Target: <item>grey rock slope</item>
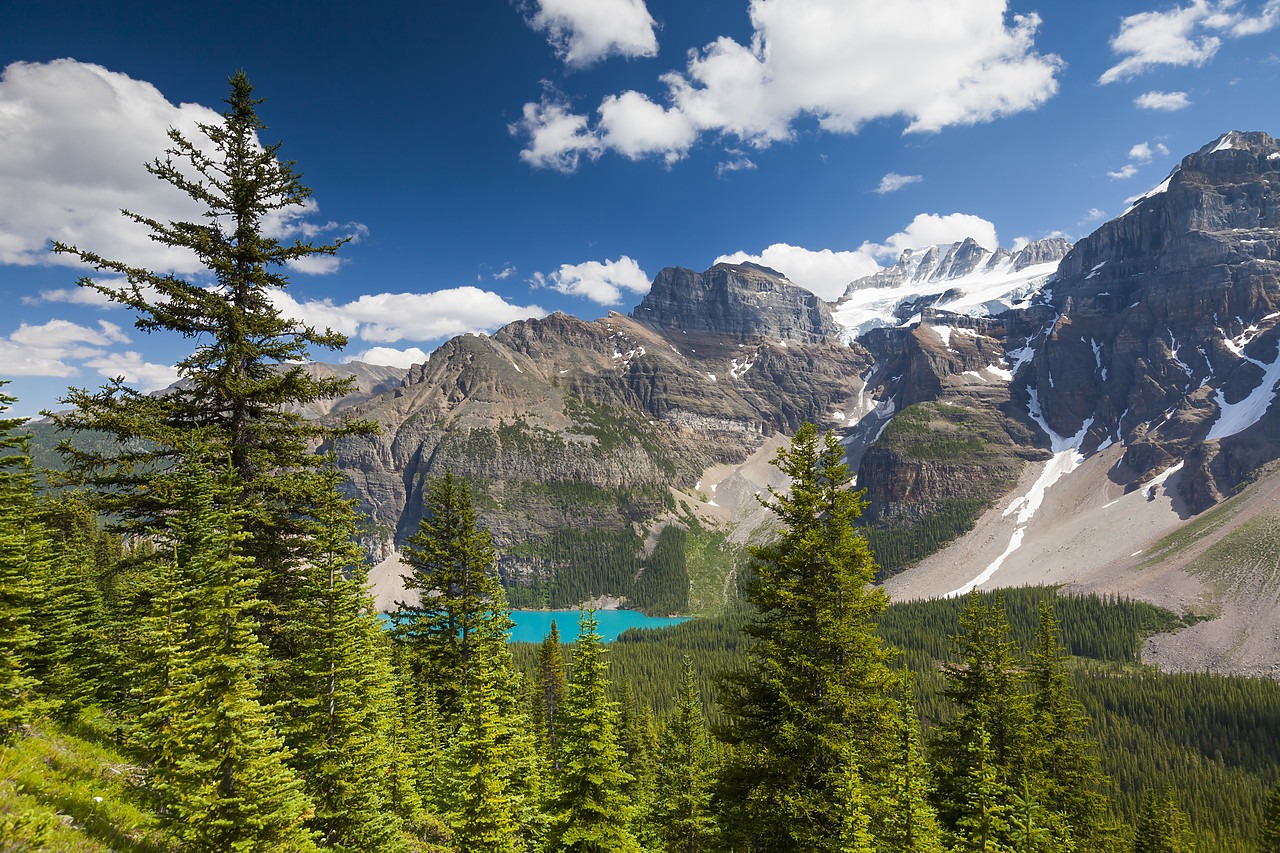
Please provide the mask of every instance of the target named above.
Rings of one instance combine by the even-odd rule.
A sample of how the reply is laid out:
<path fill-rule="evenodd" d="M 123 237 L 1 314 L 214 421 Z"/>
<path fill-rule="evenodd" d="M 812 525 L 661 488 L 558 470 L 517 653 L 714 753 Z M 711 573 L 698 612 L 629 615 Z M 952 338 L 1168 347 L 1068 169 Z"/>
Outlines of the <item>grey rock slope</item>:
<path fill-rule="evenodd" d="M 763 337 L 811 344 L 833 339 L 838 331 L 828 305 L 812 293 L 789 282 L 782 274 L 768 268 L 749 263 L 740 265 L 719 264 L 702 273 L 680 268 L 665 268 L 655 278 L 649 292 L 632 314 L 635 318 L 656 329 L 694 334 L 703 333 L 734 338 Z"/>
<path fill-rule="evenodd" d="M 1037 390 L 1046 422 L 1056 432 L 1070 436 L 1089 420 L 1085 450 L 1110 441 L 1123 442 L 1127 449 L 1118 476 L 1141 480 L 1185 458 L 1190 471 L 1183 479 L 1184 496 L 1193 511 L 1208 508 L 1255 467 L 1276 456 L 1280 412 L 1268 412 L 1274 380 L 1266 369 L 1276 362 L 1280 300 L 1280 146 L 1268 134 L 1231 132 L 1184 159 L 1168 180 L 1122 215 L 1077 243 L 1061 263 L 1050 301 L 1058 316 L 1037 335 L 1028 385 Z M 1252 396 L 1259 409 L 1256 420 L 1229 408 Z"/>

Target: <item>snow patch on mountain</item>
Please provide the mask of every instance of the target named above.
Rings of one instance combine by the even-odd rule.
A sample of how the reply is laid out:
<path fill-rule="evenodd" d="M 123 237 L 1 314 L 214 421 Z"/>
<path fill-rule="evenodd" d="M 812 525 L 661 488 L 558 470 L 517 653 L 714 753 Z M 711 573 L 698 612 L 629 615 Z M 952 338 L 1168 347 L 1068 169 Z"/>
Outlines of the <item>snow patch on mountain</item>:
<path fill-rule="evenodd" d="M 1278 351 L 1272 362 L 1268 365 L 1237 352 L 1243 358 L 1263 369 L 1264 373 L 1262 380 L 1247 397 L 1235 403 L 1228 403 L 1221 389 L 1215 391 L 1215 401 L 1219 409 L 1219 414 L 1206 437 L 1207 440 L 1217 440 L 1240 433 L 1260 420 L 1269 408 L 1275 397 L 1277 386 L 1280 382 L 1280 343 L 1278 343 Z"/>
<path fill-rule="evenodd" d="M 1028 524 L 1043 504 L 1049 488 L 1076 469 L 1085 460 L 1080 448 L 1093 422 L 1093 417 L 1087 419 L 1074 436 L 1061 436 L 1049 427 L 1042 414 L 1037 389 L 1031 389 L 1028 413 L 1049 437 L 1054 455 L 1047 463 L 1039 476 L 1025 494 L 1016 497 L 1003 512 L 1004 517 L 1015 513 L 1016 526 L 1004 551 L 972 580 L 946 594 L 944 598 L 952 598 L 967 594 L 992 578 L 1007 558 L 1021 547 Z"/>
<path fill-rule="evenodd" d="M 905 250 L 893 267 L 852 282 L 833 310 L 834 319 L 842 329 L 841 337 L 849 341 L 873 328 L 910 325 L 920 321 L 922 307 L 936 307 L 952 313 L 976 317 L 996 316 L 1025 301 L 1049 281 L 1068 246 L 1064 241 L 1045 240 L 1030 244 L 1015 254 L 1003 248 L 992 252 L 969 240 L 947 246 L 936 246 L 918 250 Z M 951 332 L 940 325 L 935 330 L 947 345 Z"/>

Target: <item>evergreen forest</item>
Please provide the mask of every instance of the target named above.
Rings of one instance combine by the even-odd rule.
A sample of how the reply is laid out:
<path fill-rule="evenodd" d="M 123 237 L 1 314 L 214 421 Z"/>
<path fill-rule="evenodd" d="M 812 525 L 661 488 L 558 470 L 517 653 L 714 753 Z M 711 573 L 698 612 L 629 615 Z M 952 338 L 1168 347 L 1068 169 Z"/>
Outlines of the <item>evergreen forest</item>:
<path fill-rule="evenodd" d="M 143 395 L 117 380 L 98 390 L 70 389 L 56 420 L 66 472 L 51 479 L 35 465 L 19 420 L 0 418 L 0 851 L 348 851 L 352 853 L 623 853 L 630 851 L 777 853 L 1070 853 L 1280 850 L 1280 684 L 1243 678 L 1162 674 L 1139 663 L 1144 638 L 1183 625 L 1177 615 L 1143 603 L 1023 589 L 951 600 L 892 604 L 873 581 L 879 568 L 860 526 L 862 504 L 835 438 L 806 423 L 774 461 L 792 485 L 763 499 L 780 523 L 773 541 L 754 547 L 732 611 L 660 631 L 631 631 L 606 645 L 591 610 L 537 644 L 509 644 L 510 604 L 496 572 L 497 553 L 465 482 L 447 473 L 427 489 L 421 527 L 404 545 L 406 599 L 384 626 L 368 595 L 359 520 L 327 449 L 339 437 L 376 428 L 358 420 L 329 428 L 290 413 L 294 405 L 343 394 L 343 382 L 313 379 L 298 367 L 313 349 L 342 347 L 342 336 L 283 320 L 267 298 L 291 260 L 339 251 L 340 244 L 283 243 L 263 234 L 263 218 L 310 195 L 276 145 L 261 145 L 254 88 L 241 73 L 232 78 L 222 123 L 202 126 L 199 142 L 171 132 L 172 148 L 147 168 L 208 208 L 203 222 L 164 223 L 128 212 L 160 241 L 200 255 L 213 284 L 151 273 L 70 245 L 54 247 L 111 276 L 80 281 L 137 313 L 139 329 L 179 332 L 196 345 L 179 367 L 183 382 L 164 396 Z M 690 581 L 681 568 L 689 534 L 672 528 L 660 538 L 637 593 L 652 610 L 674 610 Z M 111 439 L 85 444 L 69 440 L 81 433 Z"/>

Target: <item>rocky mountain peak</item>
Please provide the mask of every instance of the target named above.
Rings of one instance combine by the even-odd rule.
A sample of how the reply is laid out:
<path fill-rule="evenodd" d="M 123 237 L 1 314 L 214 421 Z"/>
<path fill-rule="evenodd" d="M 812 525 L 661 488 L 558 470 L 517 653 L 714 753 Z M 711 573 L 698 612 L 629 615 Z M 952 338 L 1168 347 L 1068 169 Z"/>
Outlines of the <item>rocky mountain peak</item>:
<path fill-rule="evenodd" d="M 791 283 L 778 271 L 754 263 L 733 264 L 721 263 L 701 273 L 678 267 L 665 268 L 656 276 L 648 293 L 631 316 L 650 327 L 659 330 L 722 335 L 736 339 L 773 338 L 801 343 L 818 343 L 834 338 L 838 330 L 827 304 L 816 295 Z"/>

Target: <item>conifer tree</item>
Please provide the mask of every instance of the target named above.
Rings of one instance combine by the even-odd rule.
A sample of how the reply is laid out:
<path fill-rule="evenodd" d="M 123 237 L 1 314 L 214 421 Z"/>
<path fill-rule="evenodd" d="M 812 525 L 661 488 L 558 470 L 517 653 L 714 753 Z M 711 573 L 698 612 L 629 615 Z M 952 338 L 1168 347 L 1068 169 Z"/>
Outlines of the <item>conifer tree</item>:
<path fill-rule="evenodd" d="M 258 675 L 264 650 L 252 632 L 251 612 L 255 584 L 250 561 L 238 552 L 245 535 L 240 528 L 239 486 L 232 471 L 214 475 L 201 463 L 189 462 L 152 482 L 174 508 L 162 531 L 174 553 L 175 586 L 185 593 L 171 599 L 179 608 L 165 614 L 172 633 L 164 640 L 174 650 L 169 659 L 168 692 L 156 698 L 145 734 L 150 751 L 162 759 L 153 764 L 153 784 L 160 798 L 161 826 L 183 850 L 314 849 L 305 821 L 311 813 L 300 782 L 285 763 L 288 754 L 259 700 Z"/>
<path fill-rule="evenodd" d="M 752 550 L 754 574 L 745 594 L 758 612 L 743 630 L 753 639 L 750 670 L 722 678 L 721 702 L 729 723 L 716 733 L 736 749 L 717 796 L 741 849 L 768 851 L 838 850 L 841 820 L 862 805 L 838 801 L 855 789 L 879 800 L 867 784 L 881 785 L 891 739 L 889 653 L 875 633 L 873 620 L 888 604 L 884 592 L 870 586 L 876 568 L 866 543 L 855 525 L 862 508 L 861 493 L 849 491 L 852 477 L 843 461 L 843 451 L 833 435 L 821 436 L 813 425 L 806 423 L 774 462 L 791 480 L 790 490 L 761 502 L 778 516 L 783 529 L 776 543 Z M 857 767 L 865 784 L 850 785 L 851 767 Z"/>
<path fill-rule="evenodd" d="M 470 682 L 477 645 L 486 633 L 505 634 L 510 628 L 502 591 L 496 576 L 495 554 L 489 530 L 480 528 L 468 489 L 449 472 L 432 486 L 424 501 L 424 516 L 418 531 L 404 543 L 403 558 L 412 573 L 403 577 L 406 590 L 417 590 L 420 599 L 415 603 L 397 602 L 397 631 L 415 652 L 420 676 L 431 686 L 442 714 L 449 720 L 461 712 L 463 687 Z"/>
<path fill-rule="evenodd" d="M 1280 783 L 1270 793 L 1264 808 L 1263 821 L 1259 837 L 1259 849 L 1261 853 L 1277 853 L 1280 849 Z"/>
<path fill-rule="evenodd" d="M 37 503 L 39 521 L 49 540 L 51 557 L 46 575 L 38 584 L 43 591 L 38 608 L 38 664 L 54 717 L 73 721 L 87 707 L 113 697 L 128 681 L 121 667 L 121 655 L 110 630 L 110 619 L 100 590 L 99 574 L 103 567 L 96 547 L 101 540 L 95 517 L 87 505 L 76 496 L 43 499 Z"/>
<path fill-rule="evenodd" d="M 75 410 L 53 416 L 62 429 L 105 431 L 125 448 L 115 455 L 63 446 L 62 451 L 89 481 L 109 487 L 142 485 L 159 463 L 193 447 L 185 437 L 198 426 L 207 459 L 228 460 L 245 487 L 246 503 L 263 501 L 246 520 L 250 530 L 264 524 L 282 524 L 290 510 L 291 480 L 278 476 L 283 471 L 318 467 L 312 443 L 333 436 L 335 431 L 292 412 L 293 407 L 346 393 L 350 380 L 315 380 L 301 368 L 311 346 L 338 350 L 347 342 L 341 334 L 317 331 L 279 315 L 270 292 L 287 288 L 286 264 L 310 257 L 334 255 L 343 240 L 329 244 L 285 243 L 267 234 L 269 219 L 303 209 L 311 194 L 290 162 L 279 159 L 280 144 L 261 145 L 257 135 L 266 128 L 257 115 L 258 98 L 243 71 L 232 76 L 221 123 L 197 125 L 203 139 L 190 139 L 170 128 L 171 148 L 145 168 L 205 208 L 203 222 L 164 222 L 125 210 L 123 216 L 148 228 L 155 242 L 194 254 L 212 277 L 213 284 L 151 271 L 57 242 L 53 250 L 74 255 L 95 270 L 115 275 L 109 282 L 84 276 L 79 283 L 136 312 L 140 330 L 173 332 L 197 342 L 197 350 L 177 364 L 181 383 L 161 397 L 146 396 L 115 380 L 96 393 L 74 388 L 63 402 Z M 103 495 L 116 511 L 148 521 L 165 509 L 130 488 Z M 371 429 L 369 424 L 350 424 L 347 429 Z"/>
<path fill-rule="evenodd" d="M 386 742 L 391 711 L 390 666 L 380 642 L 381 628 L 366 588 L 367 575 L 356 539 L 354 506 L 337 492 L 341 475 L 332 467 L 315 483 L 321 493 L 312 499 L 317 524 L 309 533 L 315 556 L 300 585 L 301 616 L 294 634 L 294 655 L 282 668 L 294 679 L 295 715 L 287 721 L 286 744 L 295 754 L 292 765 L 302 778 L 316 811 L 310 823 L 328 848 L 355 853 L 402 850 L 400 823 L 389 805 L 385 782 L 391 764 Z"/>
<path fill-rule="evenodd" d="M 311 517 L 306 501 L 322 458 L 314 454 L 316 444 L 347 434 L 375 430 L 373 423 L 349 423 L 337 428 L 300 416 L 299 406 L 347 393 L 351 381 L 313 378 L 302 368 L 311 348 L 340 349 L 347 342 L 341 334 L 317 330 L 280 315 L 271 294 L 287 287 L 286 265 L 311 257 L 333 255 L 343 241 L 321 245 L 282 241 L 269 234 L 273 223 L 304 210 L 311 193 L 289 161 L 280 160 L 280 144 L 260 144 L 261 123 L 252 86 L 243 72 L 233 75 L 220 122 L 198 125 L 199 135 L 189 139 L 171 128 L 169 149 L 145 169 L 188 196 L 205 211 L 200 222 L 163 222 L 139 212 L 121 211 L 126 218 L 148 228 L 154 242 L 194 255 L 205 271 L 190 278 L 141 268 L 58 242 L 54 251 L 70 254 L 108 278 L 81 277 L 80 284 L 137 313 L 136 326 L 145 332 L 171 332 L 195 342 L 196 350 L 176 364 L 180 382 L 160 397 L 141 393 L 117 377 L 97 391 L 71 389 L 62 401 L 71 411 L 52 415 L 60 430 L 98 430 L 117 440 L 115 451 L 79 450 L 68 441 L 59 446 L 75 480 L 93 487 L 96 507 L 135 533 L 161 523 L 168 509 L 147 484 L 154 475 L 192 452 L 208 464 L 230 464 L 243 486 L 242 553 L 255 563 L 257 633 L 270 652 L 263 666 L 292 655 L 285 636 L 297 615 L 297 583 L 309 555 L 305 530 Z M 287 685 L 269 671 L 262 687 L 269 705 L 291 701 Z"/>
<path fill-rule="evenodd" d="M 660 850 L 670 853 L 698 853 L 712 849 L 715 825 L 711 810 L 711 755 L 706 724 L 690 658 L 686 655 L 683 662 L 681 687 L 676 697 L 675 710 L 664 729 L 659 747 L 651 812 Z"/>
<path fill-rule="evenodd" d="M 1136 828 L 1133 849 L 1134 853 L 1191 853 L 1194 847 L 1190 826 L 1184 814 L 1174 801 L 1172 788 L 1166 787 L 1162 794 L 1148 792 L 1143 805 Z"/>
<path fill-rule="evenodd" d="M 977 853 L 1012 853 L 1012 793 L 982 720 L 977 720 L 972 729 L 965 732 L 968 738 L 964 746 L 967 754 L 960 788 L 966 800 L 952 831 L 956 850 Z"/>
<path fill-rule="evenodd" d="M 511 722 L 501 712 L 497 698 L 495 643 L 482 642 L 477 646 L 471 687 L 464 697 L 464 707 L 454 753 L 451 757 L 456 783 L 453 806 L 450 815 L 456 841 L 462 853 L 515 853 L 526 848 L 518 834 L 509 782 L 509 729 Z"/>
<path fill-rule="evenodd" d="M 900 677 L 902 694 L 895 717 L 895 747 L 891 755 L 888 776 L 888 795 L 879 836 L 886 850 L 895 853 L 941 853 L 942 847 L 936 813 L 929 801 L 932 789 L 928 768 L 922 751 L 919 720 L 916 712 L 911 672 L 904 671 Z"/>
<path fill-rule="evenodd" d="M 64 722 L 71 721 L 109 691 L 108 665 L 104 614 L 100 595 L 95 583 L 92 555 L 83 539 L 63 539 L 53 550 L 49 571 L 41 584 L 44 591 L 39 612 L 42 683 L 50 698 L 52 717 Z"/>
<path fill-rule="evenodd" d="M 39 531 L 32 527 L 33 489 L 25 436 L 14 433 L 22 423 L 21 419 L 0 418 L 0 747 L 11 742 L 30 724 L 33 712 L 32 701 L 38 682 L 30 671 L 37 638 L 30 624 L 34 590 L 31 582 L 33 574 L 40 574 Z M 16 398 L 0 393 L 0 415 L 11 406 Z"/>
<path fill-rule="evenodd" d="M 1036 647 L 1030 653 L 1027 664 L 1028 678 L 1034 689 L 1031 710 L 1030 743 L 1030 772 L 1035 776 L 1036 798 L 1061 816 L 1071 837 L 1090 846 L 1099 837 L 1106 810 L 1106 802 L 1097 789 L 1107 781 L 1097 768 L 1098 761 L 1085 737 L 1090 722 L 1080 703 L 1073 697 L 1064 664 L 1068 654 L 1060 645 L 1058 623 L 1048 603 L 1041 603 Z"/>
<path fill-rule="evenodd" d="M 606 699 L 605 663 L 601 658 L 600 639 L 593 611 L 583 611 L 578 639 L 574 649 L 573 676 L 563 708 L 559 773 L 548 809 L 548 849 L 557 853 L 636 853 L 640 848 L 630 830 L 636 810 L 621 791 L 632 780 L 622 767 L 622 751 L 617 742 L 617 716 L 615 704 Z"/>
<path fill-rule="evenodd" d="M 435 768 L 432 763 L 439 754 L 439 744 L 430 738 L 434 733 L 434 715 L 423 710 L 418 700 L 407 652 L 402 641 L 391 640 L 391 683 L 393 712 L 387 734 L 388 763 L 387 788 L 390 808 L 408 827 L 420 823 L 430 802 L 424 803 L 423 790 L 434 790 Z M 429 692 L 426 701 L 431 702 Z"/>
<path fill-rule="evenodd" d="M 951 639 L 961 662 L 944 666 L 944 696 L 957 706 L 956 716 L 936 726 L 930 745 L 930 760 L 937 771 L 935 801 L 941 825 L 950 830 L 982 820 L 986 826 L 996 826 L 987 815 L 976 815 L 972 810 L 982 804 L 974 799 L 977 785 L 991 792 L 1004 791 L 1003 798 L 1022 787 L 1028 766 L 1030 707 L 1022 688 L 1024 676 L 1004 611 L 1003 598 L 999 593 L 988 606 L 974 593 L 960 623 L 960 634 Z"/>
<path fill-rule="evenodd" d="M 559 769 L 558 761 L 560 713 L 569 688 L 566 674 L 560 636 L 556 623 L 553 619 L 549 632 L 540 644 L 538 652 L 535 704 L 539 711 L 541 726 L 539 730 L 539 741 L 555 769 Z"/>

